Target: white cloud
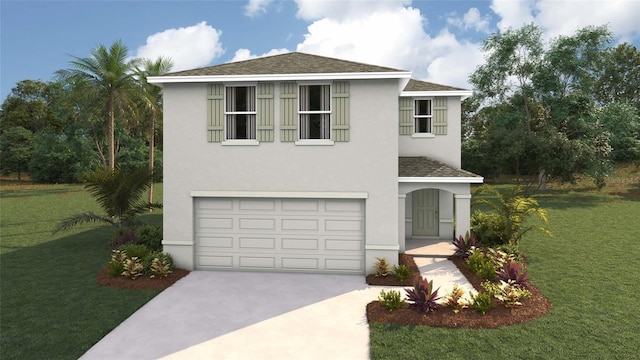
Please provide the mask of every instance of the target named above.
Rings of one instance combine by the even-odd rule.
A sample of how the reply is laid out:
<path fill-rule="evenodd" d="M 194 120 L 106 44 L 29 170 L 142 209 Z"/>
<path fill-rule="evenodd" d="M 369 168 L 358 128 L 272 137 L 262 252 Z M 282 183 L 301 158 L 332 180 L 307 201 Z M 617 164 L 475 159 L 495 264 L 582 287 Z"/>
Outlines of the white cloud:
<path fill-rule="evenodd" d="M 482 60 L 478 45 L 471 43 L 460 43 L 453 34 L 445 30 L 433 37 L 425 32 L 424 25 L 426 21 L 418 9 L 407 7 L 401 7 L 394 9 L 377 10 L 362 16 L 350 18 L 324 18 L 309 25 L 305 40 L 297 46 L 296 50 L 321 55 L 412 71 L 412 78 L 468 88 L 467 76 Z"/>
<path fill-rule="evenodd" d="M 228 62 L 233 62 L 247 60 L 256 58 L 261 57 L 276 55 L 291 52 L 285 48 L 277 49 L 273 49 L 264 54 L 260 55 L 251 54 L 250 50 L 242 48 L 236 51 L 234 57 Z"/>
<path fill-rule="evenodd" d="M 448 17 L 446 21 L 449 24 L 457 27 L 461 29 L 466 30 L 472 29 L 478 32 L 489 33 L 490 21 L 490 16 L 486 14 L 483 18 L 480 12 L 477 8 L 473 7 L 468 10 L 462 17 L 462 18 L 455 16 Z"/>
<path fill-rule="evenodd" d="M 545 38 L 549 39 L 561 35 L 573 35 L 577 29 L 590 25 L 609 25 L 609 29 L 622 39 L 629 41 L 640 36 L 640 26 L 638 22 L 638 14 L 640 14 L 640 1 L 619 0 L 599 1 L 576 1 L 540 0 L 514 1 L 494 0 L 490 8 L 502 19 L 497 25 L 502 31 L 509 27 L 518 28 L 525 24 L 533 22 L 545 28 Z"/>
<path fill-rule="evenodd" d="M 155 59 L 160 56 L 171 58 L 174 64 L 173 71 L 177 71 L 205 66 L 210 64 L 214 59 L 220 57 L 225 51 L 220 40 L 222 32 L 214 28 L 203 21 L 193 26 L 165 30 L 147 37 L 146 44 L 138 48 L 136 57 L 142 57 L 151 59 Z"/>
<path fill-rule="evenodd" d="M 250 17 L 254 17 L 259 16 L 265 13 L 269 4 L 273 1 L 271 0 L 250 0 L 245 7 L 245 15 Z"/>
<path fill-rule="evenodd" d="M 349 18 L 356 18 L 380 11 L 390 11 L 399 9 L 411 3 L 411 0 L 387 0 L 383 1 L 333 0 L 317 1 L 319 0 L 296 0 L 298 7 L 297 16 L 307 21 L 319 20 L 325 18 L 329 18 L 337 20 L 343 20 Z"/>

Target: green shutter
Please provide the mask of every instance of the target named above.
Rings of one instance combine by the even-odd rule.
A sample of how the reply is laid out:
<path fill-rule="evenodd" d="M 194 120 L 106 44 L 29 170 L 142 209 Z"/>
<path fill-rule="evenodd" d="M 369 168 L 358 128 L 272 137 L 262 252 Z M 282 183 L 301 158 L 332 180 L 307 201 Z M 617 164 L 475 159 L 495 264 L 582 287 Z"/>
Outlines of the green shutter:
<path fill-rule="evenodd" d="M 412 135 L 414 131 L 414 118 L 413 99 L 408 97 L 400 97 L 399 100 L 399 135 Z"/>
<path fill-rule="evenodd" d="M 267 142 L 274 142 L 274 83 L 259 83 L 257 87 L 257 140 Z"/>
<path fill-rule="evenodd" d="M 222 142 L 224 138 L 224 88 L 223 84 L 211 84 L 208 86 L 207 97 L 207 114 L 208 122 L 207 126 L 208 134 L 208 142 Z"/>
<path fill-rule="evenodd" d="M 447 97 L 436 97 L 433 101 L 433 133 L 436 135 L 447 135 Z"/>
<path fill-rule="evenodd" d="M 349 141 L 350 135 L 350 111 L 349 88 L 349 82 L 343 81 L 345 82 L 334 82 L 333 87 L 331 117 L 332 140 L 338 142 L 344 142 Z"/>
<path fill-rule="evenodd" d="M 294 82 L 282 82 L 280 85 L 280 140 L 283 142 L 293 142 L 297 140 L 298 105 L 297 100 L 297 84 Z"/>

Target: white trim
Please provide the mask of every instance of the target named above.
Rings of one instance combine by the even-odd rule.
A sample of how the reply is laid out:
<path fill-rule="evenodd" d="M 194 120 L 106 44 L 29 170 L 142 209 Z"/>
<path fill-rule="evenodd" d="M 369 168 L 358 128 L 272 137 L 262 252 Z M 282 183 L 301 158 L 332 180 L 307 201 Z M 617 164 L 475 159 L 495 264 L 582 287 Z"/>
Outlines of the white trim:
<path fill-rule="evenodd" d="M 381 79 L 402 79 L 411 77 L 411 72 L 400 71 L 396 72 L 375 72 L 353 73 L 323 73 L 283 74 L 264 74 L 242 75 L 203 75 L 181 76 L 153 76 L 148 78 L 147 82 L 154 84 L 181 83 L 199 83 L 222 82 L 243 82 L 276 81 L 319 81 L 342 80 Z"/>
<path fill-rule="evenodd" d="M 453 223 L 453 218 L 442 218 L 438 221 L 441 223 Z"/>
<path fill-rule="evenodd" d="M 259 141 L 252 139 L 235 139 L 231 140 L 225 140 L 220 143 L 224 146 L 256 146 L 260 144 Z"/>
<path fill-rule="evenodd" d="M 471 199 L 472 197 L 472 195 L 470 194 L 454 194 L 454 199 Z"/>
<path fill-rule="evenodd" d="M 382 250 L 395 251 L 399 251 L 400 247 L 399 244 L 397 245 L 365 245 L 365 250 Z"/>
<path fill-rule="evenodd" d="M 435 138 L 435 134 L 431 132 L 432 133 L 418 133 L 414 132 L 411 136 L 413 138 Z M 415 129 L 414 130 L 415 132 Z"/>
<path fill-rule="evenodd" d="M 399 177 L 398 180 L 399 183 L 483 183 L 484 177 Z"/>
<path fill-rule="evenodd" d="M 295 145 L 298 146 L 329 146 L 334 145 L 334 141 L 329 139 L 303 139 L 295 141 Z"/>
<path fill-rule="evenodd" d="M 190 197 L 213 197 L 236 198 L 295 198 L 318 199 L 332 198 L 333 199 L 368 199 L 368 192 L 292 192 L 270 191 L 190 191 Z"/>
<path fill-rule="evenodd" d="M 194 241 L 189 241 L 169 240 L 162 240 L 162 245 L 181 246 L 192 246 L 194 245 Z"/>
<path fill-rule="evenodd" d="M 473 95 L 473 91 L 469 90 L 456 90 L 446 91 L 402 91 L 399 97 L 439 97 L 456 96 L 460 96 L 461 100 L 465 100 Z"/>

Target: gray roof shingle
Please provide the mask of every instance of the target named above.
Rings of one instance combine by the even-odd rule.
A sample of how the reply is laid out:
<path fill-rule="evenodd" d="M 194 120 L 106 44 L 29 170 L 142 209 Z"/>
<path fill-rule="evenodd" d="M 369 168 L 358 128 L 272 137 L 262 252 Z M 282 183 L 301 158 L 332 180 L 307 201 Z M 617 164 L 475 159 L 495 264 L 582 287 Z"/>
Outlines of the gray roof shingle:
<path fill-rule="evenodd" d="M 423 81 L 411 79 L 405 87 L 403 91 L 452 91 L 467 90 L 465 89 L 450 86 L 444 85 Z"/>
<path fill-rule="evenodd" d="M 481 176 L 462 169 L 459 169 L 427 157 L 399 157 L 399 177 L 466 177 L 481 178 Z"/>
<path fill-rule="evenodd" d="M 163 76 L 205 76 L 228 75 L 253 75 L 276 74 L 308 74 L 331 73 L 361 73 L 384 72 L 407 72 L 403 70 L 337 59 L 297 52 L 276 55 L 200 68 L 170 73 Z"/>

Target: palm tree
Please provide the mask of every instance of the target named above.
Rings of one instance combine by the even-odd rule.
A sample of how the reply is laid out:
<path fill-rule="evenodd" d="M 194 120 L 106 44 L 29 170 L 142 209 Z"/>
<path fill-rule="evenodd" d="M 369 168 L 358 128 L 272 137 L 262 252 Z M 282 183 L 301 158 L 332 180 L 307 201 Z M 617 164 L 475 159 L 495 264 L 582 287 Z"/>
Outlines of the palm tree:
<path fill-rule="evenodd" d="M 154 61 L 147 59 L 142 60 L 142 68 L 136 68 L 136 75 L 141 82 L 141 98 L 143 106 L 148 113 L 149 119 L 148 131 L 149 133 L 149 172 L 154 176 L 154 161 L 155 139 L 155 127 L 156 121 L 162 119 L 162 88 L 148 83 L 146 79 L 150 76 L 160 76 L 170 71 L 173 65 L 170 59 L 159 57 Z M 148 202 L 153 203 L 153 180 L 151 180 L 148 192 Z M 149 207 L 149 211 L 153 210 Z"/>
<path fill-rule="evenodd" d="M 119 228 L 133 226 L 140 224 L 138 217 L 150 208 L 162 208 L 161 204 L 150 203 L 142 200 L 142 196 L 148 189 L 152 176 L 146 167 L 139 168 L 130 173 L 126 173 L 118 166 L 113 169 L 101 168 L 85 176 L 86 183 L 85 187 L 94 198 L 105 213 L 105 216 L 89 212 L 78 214 L 64 220 L 60 223 L 55 231 L 67 230 L 81 223 L 102 222 Z"/>
<path fill-rule="evenodd" d="M 486 184 L 479 187 L 474 193 L 474 197 L 482 195 L 489 195 L 489 197 L 483 197 L 473 201 L 472 206 L 481 205 L 488 206 L 492 211 L 481 219 L 489 223 L 487 224 L 476 224 L 480 229 L 487 226 L 493 227 L 492 231 L 500 244 L 518 245 L 521 238 L 528 232 L 533 230 L 537 230 L 551 236 L 551 232 L 544 227 L 531 224 L 530 217 L 536 217 L 541 220 L 544 224 L 548 224 L 548 215 L 546 210 L 540 207 L 538 201 L 533 198 L 523 196 L 522 188 L 518 186 L 507 189 L 504 193 L 500 193 L 496 188 Z M 477 236 L 481 235 L 484 231 L 477 232 L 473 229 Z M 487 239 L 479 239 L 481 242 Z"/>
<path fill-rule="evenodd" d="M 131 101 L 135 83 L 133 71 L 138 59 L 128 60 L 128 49 L 119 39 L 108 49 L 103 45 L 98 45 L 91 53 L 92 57 L 84 58 L 71 56 L 74 60 L 69 62 L 71 69 L 60 70 L 56 72 L 57 78 L 65 82 L 78 83 L 85 83 L 93 87 L 106 102 L 107 117 L 106 118 L 108 142 L 108 168 L 115 169 L 115 142 L 114 138 L 115 114 L 118 107 L 125 108 Z"/>

